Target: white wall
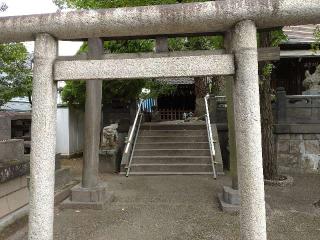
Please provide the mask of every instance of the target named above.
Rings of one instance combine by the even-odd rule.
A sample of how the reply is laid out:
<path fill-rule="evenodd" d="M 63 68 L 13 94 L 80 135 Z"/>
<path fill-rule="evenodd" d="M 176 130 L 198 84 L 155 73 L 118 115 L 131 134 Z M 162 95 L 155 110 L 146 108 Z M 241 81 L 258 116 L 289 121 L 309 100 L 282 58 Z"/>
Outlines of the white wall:
<path fill-rule="evenodd" d="M 60 153 L 64 155 L 68 155 L 70 154 L 69 143 L 69 109 L 66 107 L 58 107 L 57 110 L 57 134 L 56 141 L 57 139 L 56 149 L 56 153 Z"/>
<path fill-rule="evenodd" d="M 57 140 L 56 153 L 60 153 L 63 155 L 70 155 L 81 152 L 83 151 L 84 137 L 84 112 L 80 110 L 72 108 L 64 107 L 58 107 L 57 112 Z"/>

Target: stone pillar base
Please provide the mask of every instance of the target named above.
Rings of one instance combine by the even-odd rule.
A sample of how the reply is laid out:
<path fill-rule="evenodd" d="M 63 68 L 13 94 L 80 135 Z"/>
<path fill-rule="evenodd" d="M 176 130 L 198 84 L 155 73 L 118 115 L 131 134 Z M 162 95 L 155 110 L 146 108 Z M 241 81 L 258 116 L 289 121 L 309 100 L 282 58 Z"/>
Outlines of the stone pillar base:
<path fill-rule="evenodd" d="M 107 189 L 107 184 L 105 183 L 99 183 L 98 187 L 92 188 L 83 188 L 80 183 L 80 185 L 77 185 L 71 189 L 71 194 L 70 198 L 61 203 L 60 208 L 63 209 L 89 209 L 102 210 L 104 206 L 106 203 L 110 203 L 114 200 L 114 196 L 112 192 L 108 192 Z"/>
<path fill-rule="evenodd" d="M 240 197 L 239 190 L 234 190 L 234 189 L 230 187 L 224 186 L 223 189 L 223 193 L 218 195 L 220 206 L 223 212 L 232 213 L 239 213 L 240 209 Z"/>

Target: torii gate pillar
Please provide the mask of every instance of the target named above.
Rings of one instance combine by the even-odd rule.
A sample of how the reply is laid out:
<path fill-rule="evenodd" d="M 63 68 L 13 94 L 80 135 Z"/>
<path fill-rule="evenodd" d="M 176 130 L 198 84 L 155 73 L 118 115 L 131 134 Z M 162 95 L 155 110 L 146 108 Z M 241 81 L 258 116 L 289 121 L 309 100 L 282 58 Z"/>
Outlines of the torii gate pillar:
<path fill-rule="evenodd" d="M 259 98 L 259 87 L 258 66 L 256 28 L 255 24 L 250 20 L 240 22 L 236 25 L 233 34 L 233 49 L 235 56 L 236 72 L 234 86 L 234 108 L 236 148 L 236 152 L 238 164 L 238 181 L 241 199 L 240 202 L 240 240 L 266 240 L 266 219 L 265 200 L 262 156 L 261 133 L 260 107 Z"/>
<path fill-rule="evenodd" d="M 31 142 L 30 181 L 30 194 L 29 231 L 28 236 L 29 240 L 40 239 L 53 240 L 54 201 L 55 163 L 56 139 L 56 124 L 57 86 L 53 79 L 53 65 L 58 53 L 58 42 L 50 34 L 42 33 L 36 36 L 35 44 L 34 59 L 32 103 L 32 122 L 31 133 L 32 137 Z"/>
<path fill-rule="evenodd" d="M 61 205 L 62 208 L 75 208 L 102 209 L 106 202 L 111 202 L 113 199 L 113 194 L 107 191 L 107 184 L 99 181 L 98 172 L 99 174 L 99 153 L 100 141 L 101 119 L 102 93 L 102 80 L 91 80 L 86 82 L 86 91 L 85 114 L 84 145 L 83 169 L 82 172 L 82 183 L 71 189 L 71 194 L 70 199 L 66 200 Z M 103 41 L 99 38 L 88 39 L 88 59 L 98 60 L 102 58 L 104 51 Z"/>

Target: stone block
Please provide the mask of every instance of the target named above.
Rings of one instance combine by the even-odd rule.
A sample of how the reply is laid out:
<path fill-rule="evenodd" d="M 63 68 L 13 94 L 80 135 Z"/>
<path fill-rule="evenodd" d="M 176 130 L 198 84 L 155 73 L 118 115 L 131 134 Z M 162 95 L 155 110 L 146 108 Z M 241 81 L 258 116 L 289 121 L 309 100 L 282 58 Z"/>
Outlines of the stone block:
<path fill-rule="evenodd" d="M 317 155 L 320 154 L 320 141 L 318 140 L 305 140 L 305 152 L 308 154 L 313 154 Z"/>
<path fill-rule="evenodd" d="M 221 210 L 224 212 L 232 214 L 238 214 L 240 211 L 240 205 L 230 204 L 224 201 L 223 196 L 224 195 L 220 193 L 219 195 L 218 193 L 218 199 L 220 206 Z"/>
<path fill-rule="evenodd" d="M 284 167 L 293 168 L 299 168 L 300 166 L 300 154 L 278 154 L 277 158 L 278 162 L 279 165 Z"/>
<path fill-rule="evenodd" d="M 277 136 L 279 140 L 289 140 L 290 138 L 290 134 L 278 134 Z"/>
<path fill-rule="evenodd" d="M 289 151 L 289 145 L 290 145 L 288 140 L 278 140 L 278 142 L 277 149 L 278 153 L 288 153 Z"/>
<path fill-rule="evenodd" d="M 240 195 L 239 190 L 232 189 L 231 187 L 224 186 L 223 189 L 223 197 L 224 201 L 230 204 L 239 205 L 240 203 Z"/>
<path fill-rule="evenodd" d="M 290 139 L 295 140 L 302 140 L 303 139 L 303 135 L 301 134 L 290 134 Z"/>
<path fill-rule="evenodd" d="M 290 148 L 289 152 L 294 154 L 301 153 L 301 150 L 303 153 L 303 141 L 299 140 L 290 140 Z"/>
<path fill-rule="evenodd" d="M 301 158 L 299 154 L 293 155 L 295 154 L 292 154 L 288 155 L 287 167 L 288 166 L 294 168 L 299 168 L 300 166 L 300 162 Z"/>
<path fill-rule="evenodd" d="M 106 193 L 106 185 L 100 185 L 94 188 L 90 189 L 81 187 L 82 186 L 78 185 L 71 189 L 71 200 L 77 202 L 99 202 L 103 201 Z"/>
<path fill-rule="evenodd" d="M 4 163 L 0 164 L 0 183 L 3 183 L 9 181 L 18 177 L 27 175 L 29 173 L 29 169 L 30 165 L 28 160 L 24 160 L 26 161 L 13 161 L 8 163 Z"/>
<path fill-rule="evenodd" d="M 19 139 L 12 139 L 10 140 L 0 141 L 0 163 L 3 163 L 15 161 L 23 161 L 24 159 L 24 145 L 23 140 Z"/>
<path fill-rule="evenodd" d="M 11 139 L 11 119 L 7 117 L 0 117 L 0 141 L 5 140 Z"/>
<path fill-rule="evenodd" d="M 120 170 L 118 168 L 118 164 L 119 166 L 121 156 L 117 155 L 119 154 L 119 150 L 103 150 L 99 152 L 99 172 L 102 173 L 114 173 Z"/>
<path fill-rule="evenodd" d="M 61 202 L 60 208 L 65 209 L 97 209 L 95 210 L 103 209 L 104 205 L 108 202 L 112 202 L 114 198 L 114 196 L 112 192 L 107 191 L 107 185 L 104 183 L 100 183 L 97 187 L 89 189 L 87 188 L 82 188 L 81 184 L 76 186 L 71 189 L 71 194 L 70 199 L 65 200 L 62 204 Z"/>
<path fill-rule="evenodd" d="M 317 140 L 317 135 L 315 134 L 303 134 L 303 139 L 306 140 Z"/>
<path fill-rule="evenodd" d="M 306 172 L 316 172 L 320 171 L 320 155 L 311 154 L 307 154 L 305 155 L 304 155 L 301 161 L 301 168 Z"/>

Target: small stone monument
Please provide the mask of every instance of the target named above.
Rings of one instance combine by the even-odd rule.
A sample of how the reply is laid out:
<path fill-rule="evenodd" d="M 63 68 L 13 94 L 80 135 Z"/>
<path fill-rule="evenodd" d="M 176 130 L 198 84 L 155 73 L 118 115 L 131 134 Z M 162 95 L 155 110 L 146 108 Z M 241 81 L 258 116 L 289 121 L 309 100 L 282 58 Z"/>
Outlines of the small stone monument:
<path fill-rule="evenodd" d="M 99 153 L 99 172 L 104 173 L 114 173 L 118 171 L 118 163 L 117 163 L 119 151 L 119 143 L 118 128 L 118 124 L 116 123 L 117 124 L 112 124 L 103 128 L 103 133 L 100 152 Z"/>
<path fill-rule="evenodd" d="M 102 140 L 101 149 L 106 150 L 111 150 L 116 148 L 118 143 L 118 133 L 117 128 L 118 130 L 118 124 L 111 124 L 103 129 L 103 136 Z"/>
<path fill-rule="evenodd" d="M 303 86 L 305 87 L 306 91 L 303 92 L 303 95 L 320 95 L 320 64 L 316 69 L 315 73 L 311 74 L 310 73 L 309 71 L 306 71 L 306 78 L 303 82 Z"/>

